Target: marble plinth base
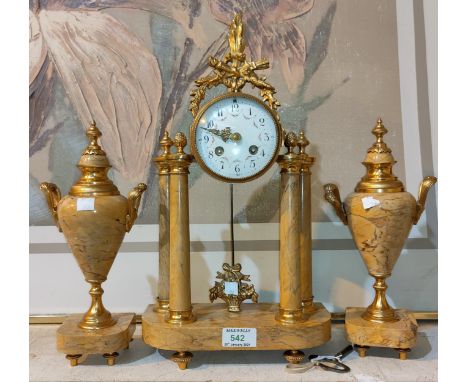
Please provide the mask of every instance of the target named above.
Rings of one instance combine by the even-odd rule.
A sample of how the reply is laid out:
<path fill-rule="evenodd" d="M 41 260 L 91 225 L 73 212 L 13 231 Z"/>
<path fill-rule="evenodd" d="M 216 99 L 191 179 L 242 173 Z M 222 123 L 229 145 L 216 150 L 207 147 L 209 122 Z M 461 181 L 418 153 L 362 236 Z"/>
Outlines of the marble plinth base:
<path fill-rule="evenodd" d="M 396 309 L 395 311 L 400 320 L 393 322 L 375 323 L 362 318 L 362 314 L 365 312 L 366 308 L 359 308 L 351 307 L 346 309 L 345 322 L 345 328 L 348 341 L 356 345 L 361 356 L 366 356 L 366 347 L 379 347 L 394 348 L 400 352 L 400 359 L 406 359 L 406 353 L 415 346 L 418 326 L 414 317 L 407 309 Z"/>
<path fill-rule="evenodd" d="M 278 304 L 259 303 L 261 304 L 243 304 L 241 313 L 231 313 L 227 311 L 225 304 L 193 304 L 193 312 L 197 321 L 180 326 L 165 322 L 164 315 L 154 312 L 153 305 L 148 306 L 142 317 L 142 330 L 144 342 L 153 347 L 160 349 L 173 350 L 179 353 L 193 351 L 236 350 L 296 350 L 315 347 L 323 344 L 329 340 L 331 335 L 330 314 L 321 303 L 315 303 L 315 311 L 305 314 L 306 320 L 297 324 L 283 325 L 274 319 L 278 309 Z M 223 328 L 256 328 L 256 347 L 223 347 L 222 338 Z M 181 359 L 181 353 L 177 355 Z M 184 353 L 185 358 L 189 357 Z"/>
<path fill-rule="evenodd" d="M 113 314 L 116 324 L 107 328 L 96 330 L 86 330 L 79 327 L 78 324 L 82 318 L 81 314 L 71 316 L 57 329 L 56 336 L 56 345 L 58 351 L 66 354 L 72 366 L 76 366 L 83 355 L 94 354 L 102 354 L 107 361 L 108 365 L 113 365 L 118 354 L 118 351 L 128 348 L 130 342 L 136 326 L 133 322 L 135 314 L 131 313 L 124 314 Z"/>

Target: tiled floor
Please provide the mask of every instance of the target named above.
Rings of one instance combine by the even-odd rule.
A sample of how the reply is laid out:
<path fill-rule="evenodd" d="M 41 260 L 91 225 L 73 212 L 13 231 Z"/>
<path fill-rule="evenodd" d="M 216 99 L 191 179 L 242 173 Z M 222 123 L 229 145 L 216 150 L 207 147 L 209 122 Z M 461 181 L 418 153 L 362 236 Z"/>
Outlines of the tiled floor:
<path fill-rule="evenodd" d="M 359 358 L 355 352 L 344 359 L 345 363 L 352 369 L 347 375 L 324 371 L 319 368 L 312 369 L 302 374 L 290 374 L 285 372 L 285 362 L 280 351 L 210 352 L 196 352 L 188 370 L 181 372 L 169 358 L 172 352 L 152 349 L 141 341 L 141 327 L 137 326 L 135 337 L 128 350 L 121 352 L 115 366 L 109 367 L 101 356 L 90 356 L 80 365 L 72 368 L 62 354 L 55 352 L 55 325 L 30 325 L 30 381 L 58 381 L 62 382 L 75 381 L 91 382 L 98 381 L 115 381 L 119 382 L 142 381 L 310 381 L 318 382 L 325 381 L 350 381 L 369 382 L 392 381 L 400 382 L 437 381 L 437 323 L 420 323 L 417 347 L 408 356 L 408 361 L 399 361 L 396 352 L 391 349 L 370 349 L 367 358 Z M 306 354 L 334 354 L 346 346 L 344 337 L 343 324 L 333 324 L 332 341 L 321 347 L 306 351 Z"/>

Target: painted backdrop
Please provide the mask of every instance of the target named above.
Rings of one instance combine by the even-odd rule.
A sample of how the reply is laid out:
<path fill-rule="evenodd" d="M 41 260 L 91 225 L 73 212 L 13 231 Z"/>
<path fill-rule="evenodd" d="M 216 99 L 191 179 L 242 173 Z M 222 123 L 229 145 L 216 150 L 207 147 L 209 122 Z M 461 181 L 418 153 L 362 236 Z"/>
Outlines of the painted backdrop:
<path fill-rule="evenodd" d="M 249 54 L 255 59 L 265 57 L 271 62 L 271 69 L 264 73 L 277 89 L 282 122 L 285 129 L 296 131 L 304 129 L 311 143 L 309 150 L 317 159 L 313 169 L 313 221 L 337 221 L 334 213 L 322 198 L 322 185 L 330 181 L 338 183 L 344 195 L 350 192 L 365 170 L 360 163 L 373 140 L 370 131 L 379 115 L 391 132 L 385 138 L 398 161 L 395 172 L 404 182 L 404 177 L 395 5 L 393 1 L 377 0 L 346 1 L 314 0 L 174 0 L 101 0 L 30 0 L 30 225 L 53 225 L 38 185 L 42 181 L 56 182 L 65 194 L 80 174 L 75 166 L 87 142 L 84 132 L 93 118 L 103 133 L 102 144 L 113 166 L 110 175 L 123 195 L 140 180 L 150 185 L 143 201 L 139 224 L 157 224 L 157 180 L 151 159 L 159 150 L 158 142 L 164 132 L 187 131 L 193 118 L 188 110 L 189 93 L 194 80 L 208 72 L 207 59 L 209 55 L 222 55 L 226 50 L 227 25 L 235 12 L 242 11 Z M 274 166 L 264 177 L 248 184 L 235 186 L 235 214 L 237 222 L 275 222 L 278 218 L 278 168 Z M 228 186 L 212 179 L 194 165 L 190 177 L 191 223 L 227 223 L 229 218 L 228 203 Z"/>

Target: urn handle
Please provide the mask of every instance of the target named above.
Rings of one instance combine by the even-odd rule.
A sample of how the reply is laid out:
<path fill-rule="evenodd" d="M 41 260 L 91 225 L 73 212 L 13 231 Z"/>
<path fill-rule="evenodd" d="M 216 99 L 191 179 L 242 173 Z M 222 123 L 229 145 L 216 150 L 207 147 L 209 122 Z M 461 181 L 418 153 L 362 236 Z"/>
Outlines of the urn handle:
<path fill-rule="evenodd" d="M 143 192 L 147 189 L 147 185 L 143 183 L 139 183 L 134 189 L 129 192 L 128 197 L 128 212 L 126 220 L 126 231 L 129 233 L 138 215 L 138 210 Z"/>
<path fill-rule="evenodd" d="M 59 187 L 53 183 L 43 182 L 40 186 L 41 191 L 44 193 L 49 209 L 54 220 L 56 225 L 60 232 L 62 232 L 58 219 L 57 207 L 59 202 L 61 199 L 61 193 Z"/>
<path fill-rule="evenodd" d="M 343 204 L 341 201 L 340 194 L 338 188 L 335 184 L 327 184 L 323 187 L 325 192 L 324 195 L 325 199 L 334 207 L 336 212 L 338 216 L 345 225 L 348 225 L 347 216 Z"/>
<path fill-rule="evenodd" d="M 426 201 L 428 192 L 433 185 L 437 182 L 437 178 L 433 176 L 426 176 L 422 181 L 419 188 L 417 205 L 416 206 L 416 213 L 413 222 L 414 226 L 417 224 L 425 208 Z"/>

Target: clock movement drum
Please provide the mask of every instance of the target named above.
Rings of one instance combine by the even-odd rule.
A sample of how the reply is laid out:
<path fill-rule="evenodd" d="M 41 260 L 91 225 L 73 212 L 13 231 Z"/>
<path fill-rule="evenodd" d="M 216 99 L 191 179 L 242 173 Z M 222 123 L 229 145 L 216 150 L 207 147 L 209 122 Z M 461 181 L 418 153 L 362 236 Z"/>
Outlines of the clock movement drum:
<path fill-rule="evenodd" d="M 191 149 L 197 163 L 209 174 L 217 179 L 231 183 L 246 182 L 254 179 L 264 174 L 274 163 L 279 151 L 282 132 L 276 115 L 259 99 L 250 95 L 237 92 L 231 92 L 215 98 L 206 104 L 194 119 L 190 132 Z"/>
<path fill-rule="evenodd" d="M 162 151 L 154 160 L 159 172 L 160 218 L 159 243 L 159 288 L 157 301 L 148 307 L 142 316 L 142 332 L 144 342 L 156 348 L 175 351 L 172 358 L 182 370 L 186 368 L 195 351 L 244 350 L 285 350 L 284 355 L 288 362 L 299 363 L 305 357 L 301 349 L 319 346 L 330 339 L 330 314 L 323 305 L 313 300 L 312 281 L 310 168 L 315 160 L 304 151 L 309 143 L 304 133 L 285 133 L 276 110 L 279 105 L 274 87 L 254 72 L 269 67 L 267 60 L 250 61 L 246 58 L 241 15 L 236 13 L 229 29 L 229 52 L 221 59 L 209 57 L 209 66 L 213 69 L 210 74 L 195 81 L 197 87 L 191 93 L 190 110 L 194 118 L 190 131 L 191 154 L 184 151 L 188 141 L 184 134 L 179 131 L 172 139 L 166 131 L 160 143 Z M 228 308 L 222 303 L 204 303 L 192 304 L 190 285 L 190 249 L 188 179 L 190 166 L 195 160 L 209 176 L 231 184 L 248 182 L 262 175 L 276 162 L 280 170 L 280 223 L 279 238 L 280 304 L 263 303 L 251 285 L 245 283 L 249 278 L 241 273 L 241 264 L 223 264 L 224 273 L 218 272 L 219 281 L 209 292 L 211 301 L 221 298 L 227 302 Z M 200 108 L 208 89 L 221 85 L 227 89 L 226 93 L 212 99 Z M 261 99 L 241 91 L 247 83 L 260 90 Z M 259 299 L 260 303 L 240 305 L 244 298 Z M 287 150 L 279 156 L 282 145 Z"/>

